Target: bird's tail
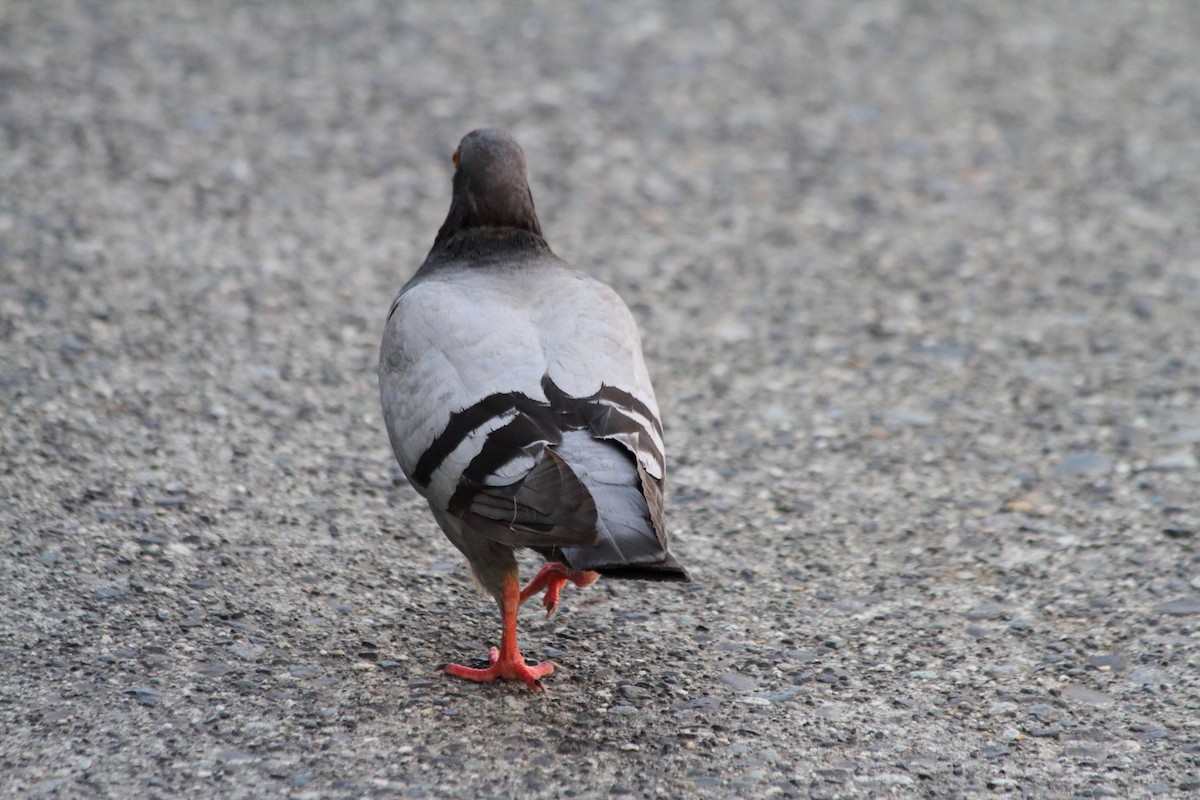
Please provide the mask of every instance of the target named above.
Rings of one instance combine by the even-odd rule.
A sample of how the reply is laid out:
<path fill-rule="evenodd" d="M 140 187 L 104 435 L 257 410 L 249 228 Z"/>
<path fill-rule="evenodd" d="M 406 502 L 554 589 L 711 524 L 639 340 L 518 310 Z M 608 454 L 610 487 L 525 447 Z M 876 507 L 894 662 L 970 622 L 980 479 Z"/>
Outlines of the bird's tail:
<path fill-rule="evenodd" d="M 651 502 L 643 490 L 642 480 L 650 481 L 649 476 L 640 475 L 632 456 L 618 443 L 595 439 L 586 431 L 564 432 L 562 443 L 554 448 L 592 495 L 596 507 L 598 539 L 595 545 L 558 548 L 553 556 L 565 561 L 573 570 L 593 570 L 610 577 L 658 581 L 690 581 L 688 573 L 668 551 L 666 532 L 661 523 L 662 515 L 651 511 L 651 503 L 661 503 L 661 489 L 656 485 L 650 488 Z"/>

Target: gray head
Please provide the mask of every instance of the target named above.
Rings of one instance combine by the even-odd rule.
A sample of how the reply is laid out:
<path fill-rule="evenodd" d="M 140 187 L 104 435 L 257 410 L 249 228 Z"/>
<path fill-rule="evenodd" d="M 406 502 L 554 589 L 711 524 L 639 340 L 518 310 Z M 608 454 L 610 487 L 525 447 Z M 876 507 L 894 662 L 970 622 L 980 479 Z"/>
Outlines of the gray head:
<path fill-rule="evenodd" d="M 496 129 L 478 129 L 466 134 L 452 156 L 455 167 L 452 203 L 446 219 L 438 234 L 435 245 L 462 231 L 473 229 L 508 229 L 528 231 L 540 237 L 541 232 L 527 179 L 525 155 L 519 145 L 507 132 Z"/>

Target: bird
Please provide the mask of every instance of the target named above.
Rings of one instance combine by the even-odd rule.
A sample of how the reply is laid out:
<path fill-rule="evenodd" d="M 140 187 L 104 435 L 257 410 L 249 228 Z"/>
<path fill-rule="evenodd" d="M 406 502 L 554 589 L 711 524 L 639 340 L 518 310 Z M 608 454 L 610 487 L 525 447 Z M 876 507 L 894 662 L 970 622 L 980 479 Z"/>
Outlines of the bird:
<path fill-rule="evenodd" d="M 614 290 L 555 256 L 543 236 L 530 189 L 524 151 L 504 130 L 484 128 L 468 132 L 453 153 L 452 199 L 426 259 L 393 299 L 386 318 L 379 356 L 380 401 L 389 439 L 398 463 L 448 539 L 464 555 L 477 582 L 498 603 L 502 620 L 501 646 L 489 649 L 486 669 L 448 663 L 445 673 L 474 682 L 523 681 L 530 690 L 543 691 L 542 678 L 554 672 L 553 662 L 527 663 L 518 648 L 517 624 L 519 605 L 541 593 L 547 617 L 554 613 L 566 583 L 585 588 L 600 577 L 685 582 L 692 578 L 669 550 L 664 517 L 665 454 L 660 416 L 633 314 Z M 516 550 L 532 549 L 547 561 L 522 589 Z"/>

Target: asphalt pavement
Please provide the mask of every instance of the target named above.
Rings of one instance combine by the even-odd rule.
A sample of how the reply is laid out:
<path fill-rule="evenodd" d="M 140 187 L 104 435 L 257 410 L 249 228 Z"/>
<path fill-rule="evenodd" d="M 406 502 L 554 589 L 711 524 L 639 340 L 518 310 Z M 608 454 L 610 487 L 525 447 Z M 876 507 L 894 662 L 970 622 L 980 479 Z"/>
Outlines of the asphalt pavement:
<path fill-rule="evenodd" d="M 909 2 L 295 3 L 8 0 L 0 19 L 0 797 L 260 798 L 1190 797 L 1200 793 L 1200 6 L 1192 2 Z M 508 127 L 525 148 L 542 226 L 555 253 L 617 288 L 639 319 L 666 427 L 671 548 L 697 580 L 686 586 L 609 581 L 565 592 L 557 617 L 522 613 L 522 650 L 559 664 L 544 692 L 452 680 L 439 665 L 480 657 L 499 634 L 499 616 L 395 465 L 379 413 L 374 363 L 389 300 L 425 256 L 449 203 L 452 149 L 475 126 Z"/>

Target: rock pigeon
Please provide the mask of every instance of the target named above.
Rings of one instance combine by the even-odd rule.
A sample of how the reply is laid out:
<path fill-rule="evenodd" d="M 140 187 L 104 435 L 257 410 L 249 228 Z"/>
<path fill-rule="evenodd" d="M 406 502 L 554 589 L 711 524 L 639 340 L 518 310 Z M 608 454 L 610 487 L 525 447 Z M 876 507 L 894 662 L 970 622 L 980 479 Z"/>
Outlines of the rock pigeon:
<path fill-rule="evenodd" d="M 553 663 L 527 664 L 517 648 L 517 619 L 519 604 L 543 591 L 547 615 L 553 613 L 566 582 L 585 587 L 601 576 L 663 581 L 689 581 L 688 573 L 669 552 L 663 505 L 665 466 L 662 426 L 632 314 L 614 291 L 559 259 L 544 241 L 529 187 L 523 150 L 507 132 L 482 128 L 466 135 L 453 155 L 453 192 L 449 211 L 424 262 L 391 303 L 382 339 L 379 370 L 382 411 L 396 459 L 450 541 L 465 555 L 476 579 L 501 607 L 503 626 L 500 648 L 491 648 L 485 670 L 451 663 L 444 671 L 472 681 L 519 680 L 538 691 Z M 514 551 L 521 546 L 536 551 L 548 562 L 522 590 Z"/>

